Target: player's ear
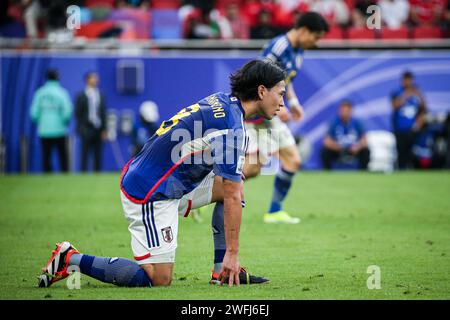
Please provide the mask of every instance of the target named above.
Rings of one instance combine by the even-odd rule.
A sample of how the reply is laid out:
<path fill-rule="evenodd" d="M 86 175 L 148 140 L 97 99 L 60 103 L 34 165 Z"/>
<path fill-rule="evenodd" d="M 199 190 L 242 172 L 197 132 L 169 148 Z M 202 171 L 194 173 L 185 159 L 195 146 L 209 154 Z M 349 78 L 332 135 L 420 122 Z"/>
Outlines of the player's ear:
<path fill-rule="evenodd" d="M 257 89 L 258 91 L 258 96 L 260 100 L 262 100 L 267 90 L 265 86 L 263 85 L 259 85 Z"/>

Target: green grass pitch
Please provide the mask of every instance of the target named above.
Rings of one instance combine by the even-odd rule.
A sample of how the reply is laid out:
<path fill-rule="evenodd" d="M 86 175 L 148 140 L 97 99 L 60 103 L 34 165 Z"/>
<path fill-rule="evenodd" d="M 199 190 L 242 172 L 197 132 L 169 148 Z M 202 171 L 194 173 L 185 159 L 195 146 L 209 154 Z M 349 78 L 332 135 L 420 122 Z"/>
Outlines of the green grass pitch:
<path fill-rule="evenodd" d="M 82 252 L 94 255 L 131 258 L 130 239 L 120 201 L 118 185 L 119 174 L 92 175 L 8 176 L 0 177 L 0 299 L 450 299 L 450 172 L 425 172 L 394 173 L 389 175 L 364 173 L 301 173 L 297 175 L 284 209 L 303 220 L 297 225 L 267 225 L 262 222 L 262 215 L 267 208 L 271 196 L 273 177 L 266 175 L 245 183 L 247 207 L 244 211 L 240 240 L 240 261 L 253 273 L 271 278 L 270 284 L 258 286 L 222 287 L 210 286 L 208 282 L 212 265 L 213 245 L 210 227 L 211 207 L 203 217 L 204 223 L 198 224 L 189 218 L 180 220 L 178 247 L 173 286 L 161 288 L 121 288 L 99 282 L 83 275 L 80 290 L 69 290 L 63 280 L 48 289 L 37 288 L 37 275 L 48 259 L 56 241 L 69 240 Z M 381 289 L 368 290 L 366 283 L 369 276 L 366 269 L 371 265 L 378 265 L 381 271 Z"/>

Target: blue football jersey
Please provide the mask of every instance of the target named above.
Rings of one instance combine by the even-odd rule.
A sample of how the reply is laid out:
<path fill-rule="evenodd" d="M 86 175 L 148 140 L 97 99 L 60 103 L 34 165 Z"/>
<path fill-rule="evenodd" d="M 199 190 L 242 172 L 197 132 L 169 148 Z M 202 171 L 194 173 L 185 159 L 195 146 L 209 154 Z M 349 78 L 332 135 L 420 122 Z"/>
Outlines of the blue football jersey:
<path fill-rule="evenodd" d="M 243 123 L 245 114 L 239 99 L 229 94 L 219 92 L 201 100 L 197 103 L 185 108 L 168 120 L 164 121 L 156 132 L 145 144 L 141 151 L 127 163 L 123 170 L 121 180 L 121 189 L 130 200 L 136 203 L 144 203 L 151 201 L 173 199 L 179 199 L 197 187 L 202 180 L 212 171 L 217 175 L 236 182 L 240 182 L 242 178 L 242 172 L 248 141 Z"/>
<path fill-rule="evenodd" d="M 359 121 L 355 119 L 350 119 L 349 123 L 345 123 L 338 117 L 333 120 L 328 130 L 328 134 L 332 139 L 336 141 L 336 143 L 342 147 L 347 148 L 352 146 L 358 142 L 365 133 L 365 130 L 363 126 Z"/>
<path fill-rule="evenodd" d="M 300 48 L 294 49 L 288 39 L 286 33 L 273 39 L 269 42 L 263 50 L 263 57 L 279 63 L 283 66 L 287 73 L 286 85 L 287 84 L 292 81 L 297 74 L 302 64 L 304 51 Z"/>
<path fill-rule="evenodd" d="M 400 108 L 394 111 L 393 116 L 393 121 L 394 131 L 404 132 L 412 130 L 414 124 L 418 113 L 420 109 L 421 103 L 420 97 L 416 95 L 411 95 L 413 96 L 408 97 Z M 405 90 L 402 86 L 391 94 L 392 99 L 401 96 Z"/>
<path fill-rule="evenodd" d="M 285 70 L 287 74 L 287 78 L 285 80 L 286 84 L 288 84 L 294 79 L 298 72 L 301 67 L 303 60 L 303 50 L 299 48 L 295 49 L 293 48 L 288 39 L 286 33 L 273 39 L 263 48 L 262 57 L 264 59 L 266 58 L 279 63 Z M 246 121 L 246 122 L 260 124 L 266 120 L 260 116 L 256 116 Z"/>

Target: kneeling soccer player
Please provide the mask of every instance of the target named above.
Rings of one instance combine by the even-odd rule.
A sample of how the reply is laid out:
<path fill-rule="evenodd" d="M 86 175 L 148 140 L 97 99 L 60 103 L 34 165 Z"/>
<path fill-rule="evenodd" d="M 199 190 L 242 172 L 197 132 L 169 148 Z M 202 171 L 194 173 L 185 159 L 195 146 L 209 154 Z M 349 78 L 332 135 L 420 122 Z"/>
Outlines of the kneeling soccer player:
<path fill-rule="evenodd" d="M 270 120 L 284 106 L 283 97 L 285 93 L 285 71 L 273 62 L 255 60 L 248 63 L 230 77 L 232 94 L 216 93 L 182 110 L 170 119 L 163 122 L 157 132 L 147 142 L 139 153 L 126 164 L 121 176 L 121 200 L 131 235 L 131 246 L 136 262 L 122 258 L 108 258 L 82 254 L 68 241 L 58 244 L 39 279 L 39 287 L 46 287 L 68 276 L 68 266 L 77 266 L 82 273 L 104 282 L 127 287 L 146 287 L 171 284 L 177 246 L 178 224 L 178 215 L 188 216 L 190 210 L 215 202 L 224 203 L 224 228 L 226 240 L 226 250 L 217 280 L 220 284 L 260 283 L 268 281 L 264 278 L 251 276 L 240 266 L 238 254 L 243 195 L 242 173 L 248 141 L 244 125 L 244 119 L 258 115 Z"/>

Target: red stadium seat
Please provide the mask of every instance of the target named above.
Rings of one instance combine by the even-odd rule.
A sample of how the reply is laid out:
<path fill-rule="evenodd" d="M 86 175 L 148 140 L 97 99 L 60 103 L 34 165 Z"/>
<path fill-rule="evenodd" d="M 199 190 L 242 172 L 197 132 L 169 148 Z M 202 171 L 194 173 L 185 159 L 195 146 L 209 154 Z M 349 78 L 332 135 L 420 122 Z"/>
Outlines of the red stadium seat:
<path fill-rule="evenodd" d="M 425 39 L 440 38 L 442 37 L 442 33 L 440 28 L 439 27 L 429 26 L 420 26 L 422 27 L 417 27 L 413 29 L 413 33 L 412 34 L 413 38 L 418 39 Z"/>
<path fill-rule="evenodd" d="M 151 7 L 154 9 L 178 9 L 180 6 L 180 0 L 154 0 L 152 1 L 151 2 Z"/>
<path fill-rule="evenodd" d="M 350 11 L 354 8 L 355 4 L 355 0 L 344 0 L 344 1 L 347 5 L 347 6 Z"/>
<path fill-rule="evenodd" d="M 227 5 L 232 4 L 230 3 L 237 4 L 238 6 L 242 6 L 243 2 L 243 0 L 216 0 L 216 8 L 221 9 L 223 9 L 227 7 Z"/>
<path fill-rule="evenodd" d="M 98 21 L 94 22 L 91 22 L 86 24 L 82 24 L 80 29 L 77 29 L 76 32 L 75 36 L 78 37 L 96 38 L 102 33 L 114 27 L 115 23 L 114 21 Z"/>
<path fill-rule="evenodd" d="M 349 29 L 348 30 L 348 38 L 351 39 L 375 39 L 375 34 L 374 30 L 372 30 L 365 28 L 351 28 Z"/>
<path fill-rule="evenodd" d="M 329 31 L 323 38 L 324 39 L 343 39 L 344 37 L 342 28 L 341 28 L 337 26 L 332 26 Z"/>
<path fill-rule="evenodd" d="M 115 0 L 86 0 L 85 2 L 85 6 L 89 8 L 96 7 L 104 7 L 113 8 L 115 4 Z"/>
<path fill-rule="evenodd" d="M 397 29 L 393 29 L 383 28 L 381 31 L 381 38 L 384 39 L 408 39 L 409 37 L 409 32 L 408 28 L 404 27 Z"/>

